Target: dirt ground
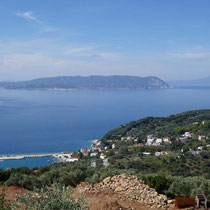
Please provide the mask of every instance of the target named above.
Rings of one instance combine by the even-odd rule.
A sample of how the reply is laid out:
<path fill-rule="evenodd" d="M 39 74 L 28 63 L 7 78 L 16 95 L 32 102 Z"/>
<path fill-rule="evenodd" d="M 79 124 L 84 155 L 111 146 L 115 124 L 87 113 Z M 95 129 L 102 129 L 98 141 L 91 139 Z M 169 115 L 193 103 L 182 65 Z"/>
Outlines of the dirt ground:
<path fill-rule="evenodd" d="M 134 203 L 129 201 L 123 200 L 118 197 L 116 197 L 111 190 L 104 190 L 100 192 L 94 193 L 90 192 L 86 192 L 84 193 L 82 188 L 76 188 L 73 195 L 76 199 L 78 198 L 82 195 L 88 203 L 90 210 L 148 210 L 150 209 L 145 206 L 146 205 Z"/>
<path fill-rule="evenodd" d="M 82 188 L 75 188 L 73 195 L 74 199 L 78 199 L 82 194 L 87 202 L 90 209 L 91 210 L 147 210 L 151 209 L 147 207 L 143 204 L 134 203 L 129 201 L 123 200 L 118 197 L 114 194 L 113 194 L 111 190 L 104 190 L 100 192 L 95 193 L 87 192 L 85 194 Z M 17 187 L 16 186 L 4 187 L 0 186 L 0 193 L 2 193 L 4 188 L 5 189 L 6 199 L 8 201 L 13 201 L 15 200 L 16 194 L 24 194 L 28 191 L 23 188 Z"/>
<path fill-rule="evenodd" d="M 6 201 L 14 201 L 16 197 L 17 194 L 24 194 L 28 191 L 23 188 L 18 187 L 14 186 L 6 187 L 0 186 L 0 194 L 4 192 L 5 193 L 5 197 Z"/>

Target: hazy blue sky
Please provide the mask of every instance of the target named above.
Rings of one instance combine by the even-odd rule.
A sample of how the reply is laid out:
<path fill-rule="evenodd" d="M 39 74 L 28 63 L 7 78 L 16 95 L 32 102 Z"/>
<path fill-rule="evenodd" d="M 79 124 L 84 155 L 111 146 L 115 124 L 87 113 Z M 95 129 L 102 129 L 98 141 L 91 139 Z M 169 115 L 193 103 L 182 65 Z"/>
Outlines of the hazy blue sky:
<path fill-rule="evenodd" d="M 0 5 L 0 80 L 13 80 L 30 79 L 39 77 L 63 75 L 104 75 L 121 74 L 143 76 L 147 76 L 154 75 L 166 80 L 177 79 L 190 79 L 204 77 L 210 75 L 210 0 L 1 0 Z"/>

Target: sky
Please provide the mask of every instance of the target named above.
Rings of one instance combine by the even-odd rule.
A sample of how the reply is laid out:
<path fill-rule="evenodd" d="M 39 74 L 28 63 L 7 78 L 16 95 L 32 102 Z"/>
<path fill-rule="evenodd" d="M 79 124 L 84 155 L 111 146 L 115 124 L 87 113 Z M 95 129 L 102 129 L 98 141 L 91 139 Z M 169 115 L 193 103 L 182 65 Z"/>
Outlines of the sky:
<path fill-rule="evenodd" d="M 156 76 L 166 80 L 183 80 L 200 78 L 210 76 L 210 0 L 205 0 L 0 0 L 0 81 L 25 80 L 43 77 L 59 76 L 92 75 L 124 75 L 147 76 Z"/>

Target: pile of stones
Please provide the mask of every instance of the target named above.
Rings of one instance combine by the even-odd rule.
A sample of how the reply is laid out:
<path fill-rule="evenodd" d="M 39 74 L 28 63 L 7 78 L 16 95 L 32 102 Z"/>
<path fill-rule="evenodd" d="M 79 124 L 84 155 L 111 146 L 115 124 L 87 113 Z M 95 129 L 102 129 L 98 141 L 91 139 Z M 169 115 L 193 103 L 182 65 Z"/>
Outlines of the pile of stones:
<path fill-rule="evenodd" d="M 83 185 L 83 190 L 87 192 L 91 192 L 98 193 L 104 190 L 110 190 L 114 193 L 113 194 L 120 198 L 122 200 L 128 200 L 132 202 L 144 204 L 150 208 L 159 209 L 168 209 L 172 207 L 174 207 L 173 200 L 168 200 L 166 196 L 162 194 L 158 194 L 155 190 L 151 188 L 142 181 L 140 180 L 135 176 L 131 176 L 124 174 L 105 178 L 104 180 L 92 186 L 88 184 L 84 185 L 84 183 L 80 185 Z"/>

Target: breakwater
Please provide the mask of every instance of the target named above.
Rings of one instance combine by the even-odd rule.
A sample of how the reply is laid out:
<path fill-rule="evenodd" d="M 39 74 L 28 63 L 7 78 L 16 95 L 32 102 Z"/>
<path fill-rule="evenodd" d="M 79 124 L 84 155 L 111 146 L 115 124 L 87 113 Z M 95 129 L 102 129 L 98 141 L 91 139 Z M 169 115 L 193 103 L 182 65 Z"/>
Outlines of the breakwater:
<path fill-rule="evenodd" d="M 41 154 L 26 154 L 10 155 L 0 155 L 0 161 L 3 160 L 16 160 L 28 158 L 41 157 L 47 157 L 51 156 L 55 157 L 60 154 L 62 153 L 43 153 Z"/>

